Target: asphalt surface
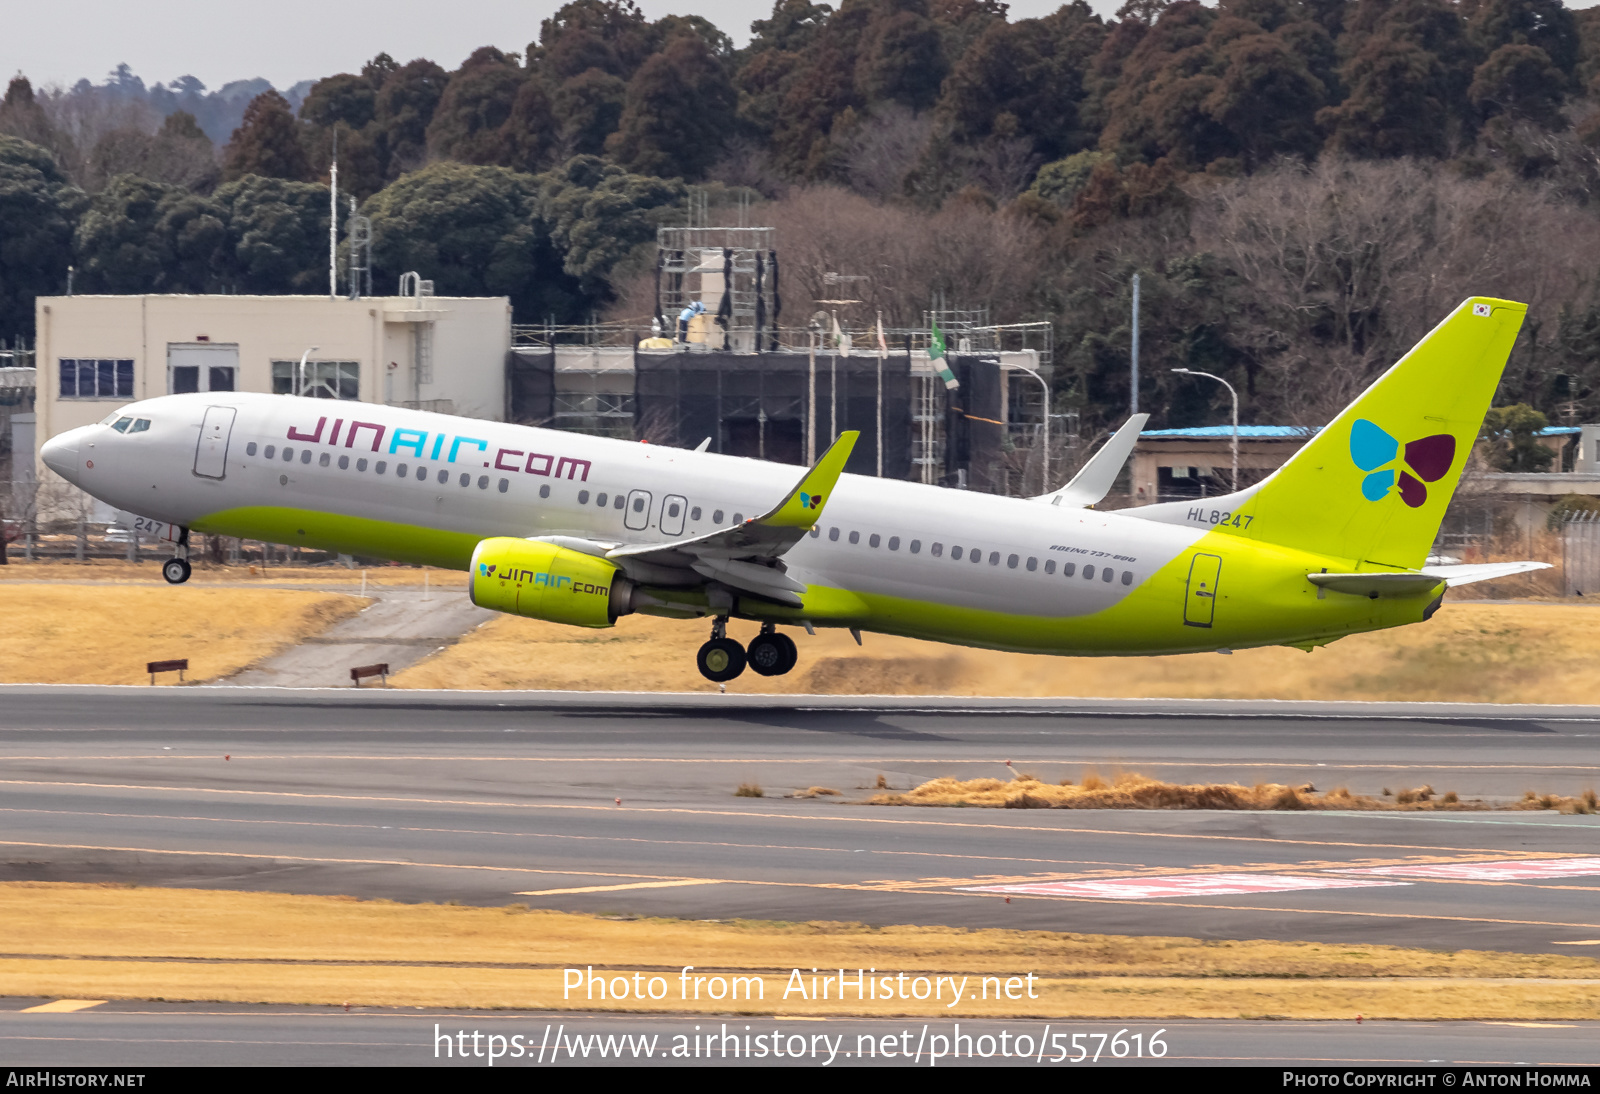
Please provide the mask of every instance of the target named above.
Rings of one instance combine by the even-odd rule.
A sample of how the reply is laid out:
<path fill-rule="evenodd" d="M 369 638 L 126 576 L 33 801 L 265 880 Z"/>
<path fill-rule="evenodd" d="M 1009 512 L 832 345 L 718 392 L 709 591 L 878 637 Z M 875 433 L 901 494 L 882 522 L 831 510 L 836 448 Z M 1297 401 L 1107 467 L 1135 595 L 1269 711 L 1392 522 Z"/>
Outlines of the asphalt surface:
<path fill-rule="evenodd" d="M 1471 797 L 1519 798 L 1524 789 L 1572 794 L 1600 782 L 1600 713 L 1591 708 L 1145 701 L 973 700 L 16 686 L 0 688 L 0 877 L 249 889 L 714 918 L 826 919 L 1240 938 L 1280 938 L 1581 954 L 1600 939 L 1600 877 L 1582 871 L 1541 877 L 1472 876 L 1485 863 L 1594 856 L 1600 847 L 1600 818 L 1535 812 L 1431 813 L 1278 813 L 915 809 L 864 805 L 881 781 L 900 790 L 937 775 L 1006 777 L 1013 769 L 1055 780 L 1130 770 L 1178 781 L 1309 782 L 1367 793 L 1425 784 Z M 1244 888 L 1218 895 L 994 891 L 1005 886 L 1242 875 Z M 1397 867 L 1468 871 L 1453 878 L 1354 873 Z M 1249 891 L 1261 879 L 1288 879 L 1290 891 Z M 784 797 L 814 785 L 842 791 L 838 796 Z M 739 783 L 760 784 L 764 798 L 734 797 Z"/>
<path fill-rule="evenodd" d="M 251 1007 L 114 1002 L 70 1015 L 18 1013 L 41 999 L 0 999 L 0 1054 L 10 1068 L 100 1066 L 135 1074 L 145 1067 L 200 1065 L 290 1066 L 311 1065 L 500 1067 L 565 1066 L 1015 1066 L 1072 1069 L 1137 1066 L 1308 1066 L 1320 1069 L 1349 1065 L 1452 1068 L 1518 1065 L 1600 1065 L 1600 1023 L 1127 1021 L 990 1021 L 810 1019 L 559 1014 L 422 1010 L 345 1012 L 330 1008 Z"/>

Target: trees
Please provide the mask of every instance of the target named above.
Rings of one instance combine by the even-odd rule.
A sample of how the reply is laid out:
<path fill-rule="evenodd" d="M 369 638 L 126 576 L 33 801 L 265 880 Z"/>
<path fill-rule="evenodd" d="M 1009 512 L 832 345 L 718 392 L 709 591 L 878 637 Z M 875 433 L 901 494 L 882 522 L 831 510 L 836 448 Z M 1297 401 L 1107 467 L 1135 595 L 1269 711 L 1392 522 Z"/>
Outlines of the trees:
<path fill-rule="evenodd" d="M 427 148 L 436 157 L 474 164 L 504 164 L 509 158 L 510 146 L 508 125 L 520 90 L 527 77 L 511 58 L 491 46 L 474 52 L 449 79 L 427 131 Z"/>
<path fill-rule="evenodd" d="M 69 185 L 47 149 L 11 136 L 0 136 L 0 331 L 11 337 L 33 332 L 35 296 L 63 290 L 70 257 L 73 226 L 84 201 L 83 194 Z"/>
<path fill-rule="evenodd" d="M 560 259 L 534 209 L 537 179 L 506 168 L 438 162 L 403 177 L 369 200 L 362 210 L 373 222 L 375 277 L 392 281 L 408 270 L 424 271 L 443 295 L 508 295 L 518 316 L 574 322 L 585 316 L 585 302 L 574 279 L 563 272 Z"/>
<path fill-rule="evenodd" d="M 416 59 L 385 74 L 375 100 L 375 123 L 385 160 L 385 180 L 392 180 L 404 172 L 416 169 L 425 162 L 427 151 L 427 133 L 449 78 L 443 67 L 425 59 Z"/>
<path fill-rule="evenodd" d="M 301 143 L 297 125 L 286 100 L 275 91 L 269 90 L 255 97 L 246 109 L 243 120 L 223 152 L 223 177 L 225 181 L 238 180 L 250 175 L 306 182 L 311 178 L 310 164 Z"/>
<path fill-rule="evenodd" d="M 1488 461 L 1496 470 L 1504 472 L 1543 472 L 1548 470 L 1556 454 L 1538 441 L 1537 434 L 1549 425 L 1547 416 L 1523 402 L 1511 406 L 1491 408 L 1484 419 L 1482 435 L 1489 448 Z"/>
<path fill-rule="evenodd" d="M 611 274 L 636 248 L 654 241 L 658 227 L 677 215 L 686 190 L 680 181 L 627 173 L 594 157 L 577 157 L 540 177 L 535 212 L 546 227 L 552 245 L 562 256 L 562 268 L 596 304 L 611 297 Z"/>
<path fill-rule="evenodd" d="M 735 122 L 736 95 L 723 64 L 713 54 L 699 35 L 680 33 L 671 38 L 662 50 L 645 61 L 628 85 L 626 99 L 618 130 L 607 140 L 606 149 L 627 170 L 640 174 L 697 178 L 715 162 Z"/>
<path fill-rule="evenodd" d="M 227 229 L 218 266 L 222 279 L 237 291 L 249 293 L 320 293 L 326 290 L 329 189 L 322 185 L 249 174 L 220 187 L 214 196 L 216 205 L 224 211 Z"/>
<path fill-rule="evenodd" d="M 226 234 L 221 207 L 178 186 L 166 185 L 135 175 L 119 175 L 93 199 L 77 225 L 74 240 L 81 290 L 107 293 L 206 292 L 212 285 Z"/>

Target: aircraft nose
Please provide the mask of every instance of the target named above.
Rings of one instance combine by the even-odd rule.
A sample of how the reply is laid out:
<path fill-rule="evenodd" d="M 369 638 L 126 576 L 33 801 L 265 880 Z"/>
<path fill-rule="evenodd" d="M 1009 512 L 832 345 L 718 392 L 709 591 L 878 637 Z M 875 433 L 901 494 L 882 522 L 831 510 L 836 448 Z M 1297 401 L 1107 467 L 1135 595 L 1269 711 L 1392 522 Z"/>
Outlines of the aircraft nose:
<path fill-rule="evenodd" d="M 46 441 L 41 449 L 41 458 L 48 468 L 70 482 L 76 483 L 78 476 L 78 456 L 81 432 L 81 428 L 67 431 Z"/>

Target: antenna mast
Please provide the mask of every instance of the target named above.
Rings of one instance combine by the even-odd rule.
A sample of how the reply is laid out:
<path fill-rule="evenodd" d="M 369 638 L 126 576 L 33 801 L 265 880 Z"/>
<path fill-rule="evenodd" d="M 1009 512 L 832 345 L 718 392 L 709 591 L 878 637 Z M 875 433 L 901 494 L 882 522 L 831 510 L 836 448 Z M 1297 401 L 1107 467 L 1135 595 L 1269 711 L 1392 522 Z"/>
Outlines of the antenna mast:
<path fill-rule="evenodd" d="M 338 129 L 336 123 L 333 129 L 333 140 L 330 185 L 329 269 L 329 291 L 330 299 L 337 298 L 337 265 L 336 261 L 338 208 L 337 203 L 338 194 L 337 175 L 338 171 L 337 160 L 337 137 Z"/>

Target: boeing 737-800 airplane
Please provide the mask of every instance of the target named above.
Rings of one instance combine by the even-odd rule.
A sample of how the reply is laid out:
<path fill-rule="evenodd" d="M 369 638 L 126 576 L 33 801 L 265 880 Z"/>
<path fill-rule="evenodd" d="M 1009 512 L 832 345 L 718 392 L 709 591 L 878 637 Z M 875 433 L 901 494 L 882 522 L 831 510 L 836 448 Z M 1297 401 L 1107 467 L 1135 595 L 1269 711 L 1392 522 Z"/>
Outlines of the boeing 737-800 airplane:
<path fill-rule="evenodd" d="M 166 580 L 185 581 L 189 529 L 468 571 L 471 599 L 491 609 L 580 626 L 605 627 L 631 612 L 713 621 L 697 664 L 711 681 L 731 680 L 746 667 L 774 676 L 794 667 L 797 647 L 778 625 L 845 627 L 986 648 L 1061 654 L 1152 654 L 1287 645 L 1309 650 L 1348 634 L 1425 620 L 1438 608 L 1445 586 L 1537 568 L 1541 563 L 1424 566 L 1527 309 L 1513 301 L 1470 298 L 1272 476 L 1232 495 L 1111 512 L 1094 511 L 1125 461 L 1145 417 L 1132 419 L 1064 489 L 1041 498 L 1014 499 L 841 473 L 857 435 L 845 432 L 810 470 L 726 456 L 366 404 L 247 393 L 189 393 L 145 400 L 46 442 L 41 457 L 59 475 L 112 505 L 180 528 Z M 737 615 L 763 624 L 748 649 L 725 637 L 725 621 Z"/>

